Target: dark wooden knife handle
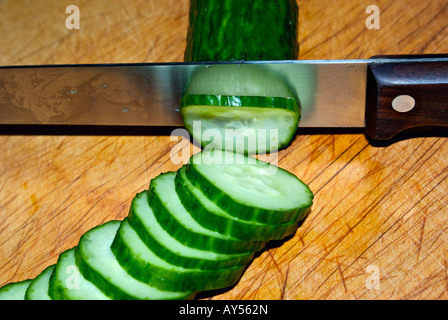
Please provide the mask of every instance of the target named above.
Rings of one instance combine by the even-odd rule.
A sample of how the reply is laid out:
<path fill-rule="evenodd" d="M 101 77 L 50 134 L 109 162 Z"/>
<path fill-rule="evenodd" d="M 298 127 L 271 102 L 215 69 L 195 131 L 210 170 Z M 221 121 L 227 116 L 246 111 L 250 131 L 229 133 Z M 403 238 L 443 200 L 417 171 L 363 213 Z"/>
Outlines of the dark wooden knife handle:
<path fill-rule="evenodd" d="M 448 126 L 448 55 L 415 55 L 373 56 L 367 72 L 366 113 L 366 132 L 372 138 L 378 140 L 387 140 L 408 129 L 419 127 Z M 396 59 L 398 62 L 379 63 L 377 59 Z M 427 58 L 431 58 L 430 62 L 421 62 Z"/>

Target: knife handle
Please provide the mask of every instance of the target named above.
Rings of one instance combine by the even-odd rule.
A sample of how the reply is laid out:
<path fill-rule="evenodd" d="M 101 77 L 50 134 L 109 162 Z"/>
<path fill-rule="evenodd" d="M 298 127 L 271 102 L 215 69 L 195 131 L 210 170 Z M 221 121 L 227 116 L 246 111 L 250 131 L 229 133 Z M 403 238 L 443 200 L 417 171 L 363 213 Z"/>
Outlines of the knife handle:
<path fill-rule="evenodd" d="M 408 129 L 419 127 L 448 126 L 448 55 L 439 54 L 435 55 L 413 55 L 375 56 L 370 59 L 403 59 L 407 60 L 387 63 L 369 63 L 367 73 L 366 110 L 366 132 L 372 138 L 378 140 L 387 140 Z M 427 62 L 421 60 L 426 58 L 438 58 Z"/>

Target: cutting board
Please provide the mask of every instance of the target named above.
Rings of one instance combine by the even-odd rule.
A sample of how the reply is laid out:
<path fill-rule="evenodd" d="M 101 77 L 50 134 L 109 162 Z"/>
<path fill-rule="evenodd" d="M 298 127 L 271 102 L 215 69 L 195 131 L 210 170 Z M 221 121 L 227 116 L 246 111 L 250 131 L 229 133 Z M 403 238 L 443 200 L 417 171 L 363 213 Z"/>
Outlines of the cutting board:
<path fill-rule="evenodd" d="M 273 243 L 255 257 L 237 285 L 231 288 L 205 294 L 201 298 L 224 299 L 448 299 L 447 283 L 448 229 L 448 138 L 442 133 L 406 135 L 388 143 L 371 142 L 362 132 L 305 130 L 299 129 L 291 146 L 277 154 L 279 166 L 292 172 L 308 184 L 315 194 L 315 200 L 308 217 L 293 236 L 281 242 Z M 169 132 L 153 132 L 149 129 L 89 128 L 78 130 L 63 128 L 52 130 L 33 127 L 19 129 L 9 126 L 0 129 L 0 285 L 35 277 L 47 266 L 55 263 L 60 253 L 76 245 L 81 235 L 89 229 L 106 221 L 124 218 L 128 213 L 130 202 L 136 193 L 147 188 L 151 179 L 162 172 L 179 169 L 180 165 L 171 161 L 170 154 L 181 140 Z M 182 61 L 185 46 L 189 0 L 112 0 L 80 1 L 40 0 L 38 4 L 23 0 L 5 0 L 0 2 L 0 65 L 96 63 L 171 62 Z M 423 53 L 448 53 L 448 2 L 444 0 L 360 1 L 300 0 L 300 59 L 368 58 L 376 54 Z M 68 29 L 66 7 L 77 4 L 80 15 L 79 29 Z M 380 12 L 379 21 L 371 20 L 370 5 L 376 5 Z M 191 154 L 199 150 L 190 145 Z"/>

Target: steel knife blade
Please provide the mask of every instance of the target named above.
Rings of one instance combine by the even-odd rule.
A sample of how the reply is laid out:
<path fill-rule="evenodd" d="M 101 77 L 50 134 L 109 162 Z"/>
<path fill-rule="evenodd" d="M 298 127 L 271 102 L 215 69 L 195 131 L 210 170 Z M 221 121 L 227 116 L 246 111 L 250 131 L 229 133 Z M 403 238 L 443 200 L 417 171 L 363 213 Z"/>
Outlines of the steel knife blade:
<path fill-rule="evenodd" d="M 179 105 L 182 94 L 192 74 L 200 68 L 212 68 L 217 64 L 237 64 L 243 68 L 251 68 L 262 65 L 282 75 L 296 92 L 301 104 L 301 116 L 300 127 L 363 128 L 375 139 L 389 139 L 399 132 L 414 126 L 448 126 L 448 55 L 421 55 L 417 56 L 380 56 L 369 59 L 351 60 L 311 60 L 187 63 L 165 63 L 9 66 L 0 67 L 0 124 L 131 126 L 182 126 Z"/>

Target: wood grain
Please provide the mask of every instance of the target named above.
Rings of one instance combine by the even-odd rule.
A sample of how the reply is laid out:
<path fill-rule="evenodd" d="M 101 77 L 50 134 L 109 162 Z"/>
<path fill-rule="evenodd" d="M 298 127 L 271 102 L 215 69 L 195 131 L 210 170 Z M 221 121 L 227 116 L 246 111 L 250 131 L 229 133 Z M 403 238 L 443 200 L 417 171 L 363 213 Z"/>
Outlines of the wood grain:
<path fill-rule="evenodd" d="M 361 133 L 307 132 L 299 130 L 291 147 L 278 153 L 279 165 L 294 173 L 309 185 L 315 193 L 315 202 L 309 215 L 293 237 L 275 244 L 255 258 L 236 287 L 203 297 L 216 299 L 448 299 L 448 221 L 447 199 L 448 181 L 448 139 L 442 135 L 400 140 L 392 144 L 374 144 Z M 46 134 L 0 128 L 0 218 L 0 284 L 34 277 L 47 266 L 55 262 L 59 253 L 75 245 L 85 231 L 105 221 L 123 218 L 135 193 L 147 187 L 151 178 L 164 171 L 177 169 L 179 165 L 170 161 L 170 152 L 177 143 L 168 135 L 146 135 L 140 131 L 128 133 L 111 131 L 61 132 Z M 185 46 L 188 0 L 80 1 L 40 0 L 37 8 L 36 2 L 24 0 L 5 0 L 0 3 L 0 65 L 83 63 L 154 62 L 182 61 Z M 448 53 L 448 2 L 444 0 L 357 1 L 300 0 L 300 59 L 366 58 L 380 54 Z M 65 7 L 72 4 L 78 5 L 81 13 L 81 30 L 65 29 Z M 369 31 L 365 25 L 367 5 L 377 4 L 381 11 L 381 28 Z M 372 270 L 378 272 L 379 288 L 371 287 Z"/>

